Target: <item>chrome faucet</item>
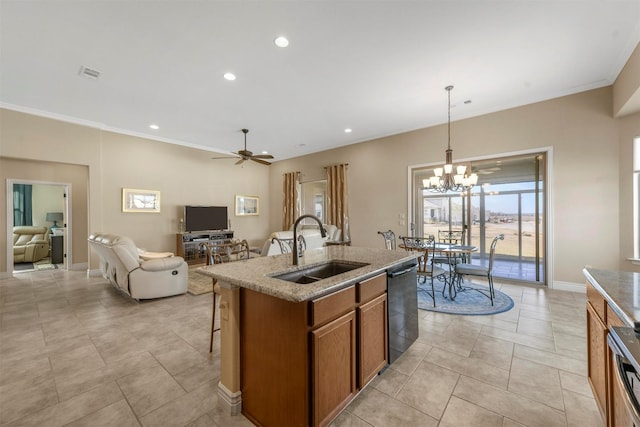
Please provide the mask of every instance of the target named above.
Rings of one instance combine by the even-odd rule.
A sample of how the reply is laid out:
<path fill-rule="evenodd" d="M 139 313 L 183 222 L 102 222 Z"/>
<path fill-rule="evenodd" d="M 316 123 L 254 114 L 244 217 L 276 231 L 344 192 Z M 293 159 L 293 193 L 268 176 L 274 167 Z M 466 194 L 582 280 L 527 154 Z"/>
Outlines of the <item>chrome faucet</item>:
<path fill-rule="evenodd" d="M 326 232 L 324 228 L 320 219 L 315 216 L 308 214 L 298 217 L 294 223 L 293 230 L 293 238 L 292 249 L 293 259 L 292 261 L 293 265 L 298 265 L 299 257 L 298 252 L 297 229 L 298 224 L 305 218 L 309 218 L 313 219 L 318 222 L 320 229 L 321 235 L 323 238 L 326 237 Z"/>

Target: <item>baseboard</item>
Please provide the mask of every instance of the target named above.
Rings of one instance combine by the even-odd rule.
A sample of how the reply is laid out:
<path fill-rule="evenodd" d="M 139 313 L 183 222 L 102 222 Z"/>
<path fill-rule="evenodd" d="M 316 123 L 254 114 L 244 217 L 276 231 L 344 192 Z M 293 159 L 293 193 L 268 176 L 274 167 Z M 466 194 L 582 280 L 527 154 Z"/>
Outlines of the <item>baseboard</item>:
<path fill-rule="evenodd" d="M 11 272 L 0 272 L 0 279 L 5 279 L 12 278 L 13 276 Z"/>
<path fill-rule="evenodd" d="M 552 289 L 556 290 L 573 292 L 586 294 L 586 286 L 585 284 L 566 282 L 554 281 Z"/>
<path fill-rule="evenodd" d="M 100 270 L 98 269 L 93 269 L 91 270 L 87 270 L 87 277 L 102 277 L 102 274 Z"/>
<path fill-rule="evenodd" d="M 76 264 L 72 264 L 68 265 L 67 269 L 70 271 L 77 271 L 86 270 L 88 267 L 88 263 L 78 263 Z"/>

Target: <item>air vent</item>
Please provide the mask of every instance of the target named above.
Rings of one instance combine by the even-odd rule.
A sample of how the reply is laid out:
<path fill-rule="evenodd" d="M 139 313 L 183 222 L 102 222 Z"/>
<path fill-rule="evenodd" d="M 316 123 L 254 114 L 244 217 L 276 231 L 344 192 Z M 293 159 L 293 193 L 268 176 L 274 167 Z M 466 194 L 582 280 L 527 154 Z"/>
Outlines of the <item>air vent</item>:
<path fill-rule="evenodd" d="M 94 79 L 98 79 L 101 73 L 100 71 L 84 66 L 81 66 L 79 73 L 79 75 L 89 78 Z"/>

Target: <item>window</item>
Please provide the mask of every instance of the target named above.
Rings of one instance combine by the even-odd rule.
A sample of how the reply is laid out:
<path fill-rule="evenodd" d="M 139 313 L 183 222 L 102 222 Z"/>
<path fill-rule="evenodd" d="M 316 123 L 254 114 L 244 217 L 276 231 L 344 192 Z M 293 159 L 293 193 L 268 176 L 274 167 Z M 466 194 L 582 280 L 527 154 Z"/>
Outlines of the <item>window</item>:
<path fill-rule="evenodd" d="M 471 191 L 463 192 L 434 193 L 422 187 L 422 180 L 433 175 L 433 168 L 413 168 L 413 185 L 414 191 L 412 215 L 416 236 L 434 235 L 443 230 L 465 231 L 465 243 L 477 246 L 480 250 L 472 256 L 474 264 L 486 265 L 491 241 L 498 234 L 505 234 L 505 240 L 499 244 L 496 252 L 494 276 L 537 284 L 546 284 L 546 264 L 545 247 L 546 225 L 545 217 L 546 195 L 545 187 L 546 153 L 532 153 L 513 156 L 479 160 L 466 163 L 479 176 L 478 183 Z"/>
<path fill-rule="evenodd" d="M 320 180 L 318 181 L 312 181 L 301 183 L 301 195 L 302 207 L 301 214 L 309 214 L 314 215 L 320 219 L 324 224 L 326 217 L 326 192 L 327 180 Z"/>

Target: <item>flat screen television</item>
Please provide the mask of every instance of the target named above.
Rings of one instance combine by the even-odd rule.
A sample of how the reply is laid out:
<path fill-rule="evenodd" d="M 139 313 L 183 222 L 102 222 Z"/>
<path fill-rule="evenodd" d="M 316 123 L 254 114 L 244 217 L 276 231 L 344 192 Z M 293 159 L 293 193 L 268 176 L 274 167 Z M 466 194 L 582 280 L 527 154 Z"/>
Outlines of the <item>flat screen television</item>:
<path fill-rule="evenodd" d="M 204 231 L 226 230 L 228 226 L 228 214 L 226 206 L 185 206 L 184 214 L 185 232 Z"/>

